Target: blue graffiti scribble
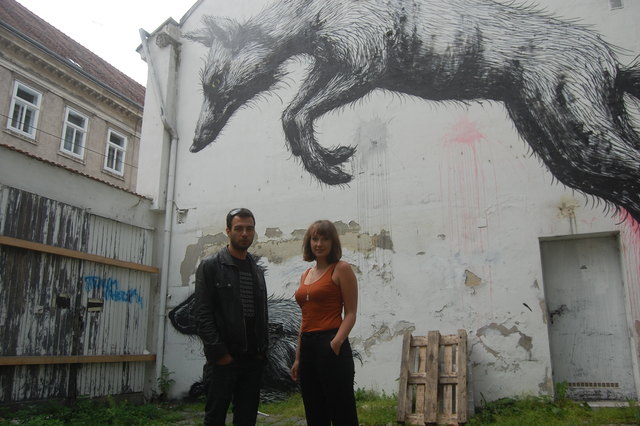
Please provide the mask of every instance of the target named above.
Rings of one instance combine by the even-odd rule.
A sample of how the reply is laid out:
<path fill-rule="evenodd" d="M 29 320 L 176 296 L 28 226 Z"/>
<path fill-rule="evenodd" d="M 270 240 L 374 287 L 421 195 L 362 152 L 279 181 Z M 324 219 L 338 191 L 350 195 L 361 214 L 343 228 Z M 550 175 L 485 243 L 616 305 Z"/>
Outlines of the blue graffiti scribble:
<path fill-rule="evenodd" d="M 119 285 L 118 280 L 110 277 L 108 278 L 104 278 L 97 276 L 84 276 L 85 290 L 90 291 L 96 289 L 101 289 L 104 300 L 110 300 L 120 302 L 136 303 L 142 307 L 143 305 L 143 297 L 139 295 L 137 289 L 119 290 Z"/>

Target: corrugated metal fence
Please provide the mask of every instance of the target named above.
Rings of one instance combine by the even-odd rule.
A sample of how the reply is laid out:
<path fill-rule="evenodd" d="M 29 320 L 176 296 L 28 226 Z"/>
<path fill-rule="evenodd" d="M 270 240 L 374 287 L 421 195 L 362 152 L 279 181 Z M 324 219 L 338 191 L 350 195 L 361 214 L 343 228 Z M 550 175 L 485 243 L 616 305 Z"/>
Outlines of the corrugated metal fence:
<path fill-rule="evenodd" d="M 87 211 L 40 196 L 0 185 L 0 402 L 8 402 L 80 396 L 100 396 L 144 391 L 145 362 L 153 361 L 156 357 L 146 350 L 152 278 L 157 269 L 150 266 L 153 231 L 96 216 Z"/>

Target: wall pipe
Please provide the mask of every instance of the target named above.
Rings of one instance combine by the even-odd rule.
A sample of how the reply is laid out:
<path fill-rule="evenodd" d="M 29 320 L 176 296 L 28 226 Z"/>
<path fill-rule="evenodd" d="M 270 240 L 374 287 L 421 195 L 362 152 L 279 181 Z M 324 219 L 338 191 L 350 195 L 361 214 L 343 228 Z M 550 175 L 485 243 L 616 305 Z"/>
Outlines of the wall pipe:
<path fill-rule="evenodd" d="M 166 116 L 165 101 L 149 49 L 148 44 L 149 33 L 142 29 L 139 31 L 146 60 L 150 73 L 151 81 L 159 99 L 161 119 L 164 127 L 171 137 L 169 159 L 169 165 L 167 179 L 165 213 L 163 241 L 163 250 L 162 261 L 160 271 L 161 282 L 160 289 L 160 303 L 158 317 L 158 331 L 156 353 L 156 377 L 155 383 L 156 387 L 161 374 L 164 360 L 164 347 L 166 319 L 166 306 L 168 291 L 168 275 L 169 267 L 174 205 L 175 178 L 176 174 L 178 136 L 174 126 Z"/>

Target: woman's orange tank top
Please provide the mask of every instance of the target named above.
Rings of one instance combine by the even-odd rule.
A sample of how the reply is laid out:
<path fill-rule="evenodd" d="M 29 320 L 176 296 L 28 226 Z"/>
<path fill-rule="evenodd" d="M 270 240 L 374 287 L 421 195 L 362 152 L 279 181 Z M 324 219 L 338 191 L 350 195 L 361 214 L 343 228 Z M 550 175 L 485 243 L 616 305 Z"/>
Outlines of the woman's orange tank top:
<path fill-rule="evenodd" d="M 342 322 L 343 299 L 340 289 L 332 280 L 333 272 L 337 263 L 331 266 L 318 280 L 305 286 L 304 282 L 310 270 L 305 271 L 301 279 L 301 283 L 294 296 L 301 308 L 302 314 L 301 331 L 306 332 L 326 330 L 339 328 Z"/>

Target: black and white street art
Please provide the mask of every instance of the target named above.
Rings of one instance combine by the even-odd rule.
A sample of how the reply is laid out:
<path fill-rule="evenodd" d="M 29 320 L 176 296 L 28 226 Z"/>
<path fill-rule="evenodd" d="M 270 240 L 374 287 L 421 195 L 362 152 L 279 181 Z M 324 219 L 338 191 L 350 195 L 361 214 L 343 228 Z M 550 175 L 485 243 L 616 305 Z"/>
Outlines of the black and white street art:
<path fill-rule="evenodd" d="M 620 63 L 613 48 L 596 31 L 541 11 L 534 6 L 488 0 L 279 0 L 244 22 L 214 16 L 205 16 L 202 28 L 187 35 L 190 40 L 204 44 L 208 49 L 201 75 L 204 99 L 190 150 L 195 153 L 214 142 L 233 114 L 257 96 L 275 89 L 284 76 L 284 65 L 289 59 L 302 55 L 311 58 L 313 65 L 301 87 L 281 118 L 288 147 L 312 176 L 329 185 L 347 184 L 353 178 L 343 167 L 357 149 L 347 144 L 328 148 L 319 143 L 314 130 L 314 121 L 325 114 L 348 105 L 377 89 L 434 101 L 495 101 L 503 103 L 517 130 L 558 181 L 574 189 L 602 200 L 616 211 L 640 221 L 640 137 L 631 122 L 628 103 L 640 99 L 640 60 L 626 66 Z"/>

